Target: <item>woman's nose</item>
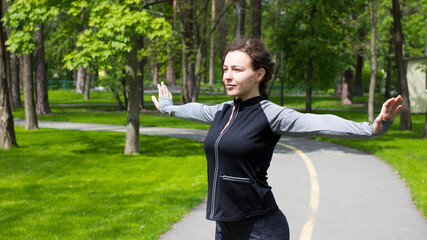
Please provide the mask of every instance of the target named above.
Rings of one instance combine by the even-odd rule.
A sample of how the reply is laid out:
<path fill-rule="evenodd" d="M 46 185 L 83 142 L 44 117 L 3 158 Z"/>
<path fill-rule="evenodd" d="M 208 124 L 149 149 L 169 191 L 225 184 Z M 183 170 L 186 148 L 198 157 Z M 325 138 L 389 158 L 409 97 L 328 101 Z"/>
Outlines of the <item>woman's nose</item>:
<path fill-rule="evenodd" d="M 229 70 L 224 70 L 223 77 L 225 79 L 232 79 L 232 72 Z"/>

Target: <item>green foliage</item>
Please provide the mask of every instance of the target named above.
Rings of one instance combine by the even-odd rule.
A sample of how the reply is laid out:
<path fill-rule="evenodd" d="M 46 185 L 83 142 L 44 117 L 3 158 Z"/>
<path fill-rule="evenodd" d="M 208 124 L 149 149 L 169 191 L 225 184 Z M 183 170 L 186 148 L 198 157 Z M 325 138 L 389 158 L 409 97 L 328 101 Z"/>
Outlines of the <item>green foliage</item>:
<path fill-rule="evenodd" d="M 102 69 L 113 67 L 110 61 L 111 57 L 116 57 L 130 51 L 134 43 L 132 37 L 137 36 L 145 36 L 150 39 L 161 38 L 168 38 L 171 33 L 171 27 L 163 17 L 153 18 L 145 9 L 139 9 L 139 1 L 120 1 L 95 0 L 91 1 L 75 1 L 72 8 L 67 12 L 76 18 L 82 15 L 86 8 L 90 8 L 88 20 L 87 29 L 80 33 L 78 37 L 75 49 L 64 58 L 65 67 L 69 69 L 75 69 L 80 66 L 88 67 L 89 65 L 94 63 Z"/>
<path fill-rule="evenodd" d="M 53 19 L 59 14 L 59 8 L 51 5 L 51 1 L 45 0 L 14 0 L 12 5 L 9 8 L 7 13 L 3 19 L 5 26 L 11 28 L 12 30 L 8 40 L 6 42 L 9 51 L 12 52 L 17 51 L 19 55 L 24 54 L 32 53 L 37 46 L 34 40 L 34 31 L 39 30 L 34 24 L 41 24 Z"/>
<path fill-rule="evenodd" d="M 141 136 L 140 147 L 142 155 L 123 155 L 125 133 L 117 133 L 58 130 L 41 129 L 37 132 L 25 130 L 21 127 L 16 127 L 20 146 L 9 151 L 0 150 L 0 239 L 156 239 L 189 211 L 206 197 L 207 182 L 206 177 L 206 163 L 202 143 L 188 140 L 153 136 Z"/>
<path fill-rule="evenodd" d="M 280 23 L 279 37 L 280 47 L 284 53 L 284 63 L 287 81 L 293 83 L 298 83 L 307 78 L 306 74 L 308 61 L 312 58 L 314 69 L 314 86 L 324 88 L 330 87 L 333 83 L 339 72 L 348 67 L 351 63 L 352 55 L 349 51 L 349 42 L 346 42 L 346 35 L 350 30 L 348 25 L 344 25 L 349 17 L 349 13 L 350 3 L 342 2 L 336 2 L 329 4 L 324 2 L 320 3 L 316 1 L 288 1 L 284 8 Z"/>

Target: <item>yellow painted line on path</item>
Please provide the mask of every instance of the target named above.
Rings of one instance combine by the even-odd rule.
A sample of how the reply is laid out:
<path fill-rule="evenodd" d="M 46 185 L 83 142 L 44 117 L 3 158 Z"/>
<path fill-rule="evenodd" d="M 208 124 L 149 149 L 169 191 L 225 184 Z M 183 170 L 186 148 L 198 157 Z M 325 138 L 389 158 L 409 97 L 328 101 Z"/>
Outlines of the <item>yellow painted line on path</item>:
<path fill-rule="evenodd" d="M 299 240 L 311 240 L 314 228 L 315 220 L 316 213 L 318 212 L 320 195 L 319 186 L 318 176 L 315 167 L 310 159 L 305 153 L 298 149 L 292 146 L 279 142 L 278 144 L 294 151 L 303 159 L 306 165 L 310 178 L 311 189 L 310 200 L 310 205 L 309 203 L 310 211 L 308 217 L 304 225 L 300 235 Z"/>

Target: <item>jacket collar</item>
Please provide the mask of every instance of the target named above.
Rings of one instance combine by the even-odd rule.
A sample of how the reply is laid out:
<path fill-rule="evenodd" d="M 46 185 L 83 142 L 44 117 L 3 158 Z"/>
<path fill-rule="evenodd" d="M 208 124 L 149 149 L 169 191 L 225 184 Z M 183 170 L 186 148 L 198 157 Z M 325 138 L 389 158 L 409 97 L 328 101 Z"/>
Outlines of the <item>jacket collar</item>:
<path fill-rule="evenodd" d="M 232 100 L 234 101 L 234 105 L 238 105 L 241 108 L 246 106 L 250 106 L 258 103 L 264 100 L 266 100 L 266 98 L 261 96 L 257 96 L 243 101 L 239 98 Z"/>

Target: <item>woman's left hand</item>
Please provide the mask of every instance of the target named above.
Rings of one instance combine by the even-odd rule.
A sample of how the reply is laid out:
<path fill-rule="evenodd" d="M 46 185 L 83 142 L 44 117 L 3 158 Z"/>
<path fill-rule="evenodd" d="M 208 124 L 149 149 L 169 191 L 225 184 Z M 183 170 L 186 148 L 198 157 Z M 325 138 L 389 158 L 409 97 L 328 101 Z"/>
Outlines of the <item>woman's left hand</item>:
<path fill-rule="evenodd" d="M 158 90 L 158 95 L 160 100 L 160 97 L 165 96 L 171 99 L 172 99 L 172 95 L 170 91 L 169 91 L 167 87 L 164 83 L 165 82 L 161 82 L 161 84 L 157 84 Z M 159 111 L 159 103 L 155 96 L 152 96 L 151 98 L 155 106 Z"/>
<path fill-rule="evenodd" d="M 391 121 L 393 121 L 402 107 L 401 105 L 402 99 L 400 95 L 395 98 L 392 98 L 386 101 L 383 105 L 380 113 L 376 119 L 374 120 L 373 127 L 373 132 L 374 134 L 378 134 L 381 132 L 382 126 L 381 122 L 383 119 Z"/>

